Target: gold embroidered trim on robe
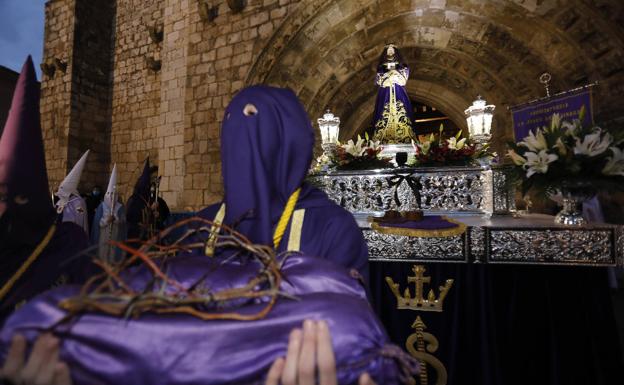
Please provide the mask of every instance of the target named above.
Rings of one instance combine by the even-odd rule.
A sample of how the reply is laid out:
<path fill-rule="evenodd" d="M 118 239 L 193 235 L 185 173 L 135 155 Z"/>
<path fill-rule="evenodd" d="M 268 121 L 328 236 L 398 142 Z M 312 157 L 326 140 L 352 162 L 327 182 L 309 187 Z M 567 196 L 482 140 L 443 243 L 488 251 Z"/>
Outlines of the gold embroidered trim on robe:
<path fill-rule="evenodd" d="M 287 250 L 290 251 L 300 251 L 301 236 L 305 214 L 305 209 L 300 209 L 295 211 L 294 211 L 292 219 Z"/>

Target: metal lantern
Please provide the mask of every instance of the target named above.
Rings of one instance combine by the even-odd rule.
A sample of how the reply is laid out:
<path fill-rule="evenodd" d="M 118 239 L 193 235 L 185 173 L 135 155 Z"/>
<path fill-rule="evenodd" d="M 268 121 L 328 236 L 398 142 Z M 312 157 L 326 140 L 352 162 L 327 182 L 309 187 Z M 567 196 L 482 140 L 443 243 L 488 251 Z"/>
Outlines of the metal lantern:
<path fill-rule="evenodd" d="M 475 142 L 482 145 L 488 142 L 491 137 L 491 129 L 493 113 L 495 106 L 493 105 L 487 105 L 485 100 L 479 95 L 472 105 L 467 109 L 465 111 L 470 137 Z"/>
<path fill-rule="evenodd" d="M 321 134 L 322 143 L 322 147 L 325 153 L 329 153 L 334 150 L 337 144 L 338 140 L 339 132 L 340 118 L 332 114 L 328 108 L 323 117 L 318 119 L 318 123 Z"/>

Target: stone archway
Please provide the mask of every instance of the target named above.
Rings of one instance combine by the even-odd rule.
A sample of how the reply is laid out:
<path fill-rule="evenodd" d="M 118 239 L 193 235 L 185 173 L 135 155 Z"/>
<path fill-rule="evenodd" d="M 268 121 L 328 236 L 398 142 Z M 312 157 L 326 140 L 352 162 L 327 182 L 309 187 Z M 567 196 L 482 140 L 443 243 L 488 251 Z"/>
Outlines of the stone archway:
<path fill-rule="evenodd" d="M 506 107 L 543 95 L 543 89 L 536 79 L 546 70 L 554 75 L 553 90 L 562 90 L 598 79 L 605 85 L 598 90 L 601 101 L 598 112 L 605 120 L 623 115 L 612 95 L 624 95 L 624 36 L 618 27 L 619 19 L 624 18 L 621 4 L 613 1 L 601 1 L 599 5 L 589 5 L 585 0 L 572 0 L 563 5 L 554 0 L 534 1 L 454 1 L 424 0 L 402 1 L 364 0 L 312 0 L 300 3 L 264 46 L 248 74 L 246 84 L 263 83 L 290 87 L 296 91 L 313 120 L 329 107 L 344 120 L 345 135 L 357 131 L 373 106 L 375 88 L 373 82 L 376 62 L 384 44 L 393 42 L 400 47 L 411 68 L 410 92 L 449 114 L 457 124 L 463 121 L 463 111 L 478 93 L 497 106 L 495 119 L 499 122 L 495 136 L 502 142 L 511 136 L 510 118 Z M 600 36 L 613 36 L 605 40 Z"/>

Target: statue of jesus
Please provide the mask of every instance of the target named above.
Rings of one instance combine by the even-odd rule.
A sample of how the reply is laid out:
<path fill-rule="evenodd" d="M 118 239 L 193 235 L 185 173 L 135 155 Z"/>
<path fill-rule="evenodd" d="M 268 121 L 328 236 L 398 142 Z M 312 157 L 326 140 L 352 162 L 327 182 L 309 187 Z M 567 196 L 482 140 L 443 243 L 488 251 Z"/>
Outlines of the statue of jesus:
<path fill-rule="evenodd" d="M 374 132 L 373 140 L 378 140 L 384 143 L 409 143 L 413 137 L 412 128 L 412 107 L 405 87 L 409 74 L 409 69 L 403 60 L 398 50 L 392 43 L 384 47 L 377 70 L 376 83 L 379 87 L 376 103 L 373 122 Z"/>

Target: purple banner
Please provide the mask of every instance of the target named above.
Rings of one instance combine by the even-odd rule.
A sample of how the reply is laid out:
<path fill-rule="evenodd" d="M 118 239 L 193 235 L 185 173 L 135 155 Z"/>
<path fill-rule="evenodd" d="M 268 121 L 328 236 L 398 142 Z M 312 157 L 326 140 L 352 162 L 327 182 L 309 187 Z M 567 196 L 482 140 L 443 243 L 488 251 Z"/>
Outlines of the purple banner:
<path fill-rule="evenodd" d="M 585 106 L 585 116 L 583 122 L 584 125 L 591 125 L 593 121 L 592 110 L 592 99 L 591 88 L 585 88 L 578 91 L 559 96 L 555 96 L 546 100 L 522 105 L 511 108 L 515 140 L 520 141 L 526 137 L 530 131 L 535 132 L 536 128 L 550 125 L 551 118 L 554 113 L 558 113 L 562 120 L 571 121 L 579 118 L 579 114 L 581 107 Z"/>

